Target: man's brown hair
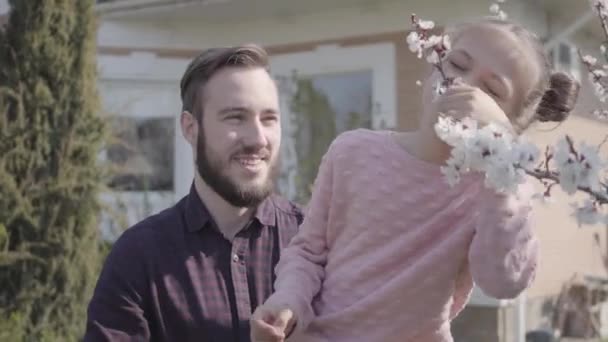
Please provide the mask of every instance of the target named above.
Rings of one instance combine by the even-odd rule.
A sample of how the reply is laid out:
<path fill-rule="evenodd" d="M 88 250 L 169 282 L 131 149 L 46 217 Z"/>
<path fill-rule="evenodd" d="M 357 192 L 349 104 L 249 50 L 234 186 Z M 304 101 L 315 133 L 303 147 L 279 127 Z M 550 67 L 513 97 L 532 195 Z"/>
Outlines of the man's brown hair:
<path fill-rule="evenodd" d="M 192 60 L 188 66 L 180 82 L 180 88 L 182 103 L 182 111 L 187 111 L 194 115 L 196 119 L 200 121 L 202 114 L 201 98 L 204 96 L 201 90 L 206 84 L 217 72 L 226 67 L 264 68 L 269 72 L 268 57 L 267 52 L 260 46 L 253 44 L 240 46 L 217 48 L 213 48 L 205 51 Z"/>

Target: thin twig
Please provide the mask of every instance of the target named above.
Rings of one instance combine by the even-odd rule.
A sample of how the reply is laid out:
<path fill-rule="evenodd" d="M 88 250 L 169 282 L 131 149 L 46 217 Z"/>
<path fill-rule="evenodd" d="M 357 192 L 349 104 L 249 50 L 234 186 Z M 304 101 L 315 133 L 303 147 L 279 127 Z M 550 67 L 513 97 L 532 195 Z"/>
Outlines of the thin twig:
<path fill-rule="evenodd" d="M 559 182 L 559 174 L 554 171 L 545 171 L 537 169 L 533 170 L 528 170 L 524 169 L 525 173 L 540 180 L 551 180 L 555 182 Z M 578 186 L 577 189 L 588 194 L 593 197 L 599 204 L 608 204 L 608 193 L 606 194 L 592 190 L 588 187 Z"/>
<path fill-rule="evenodd" d="M 599 145 L 598 145 L 597 150 L 599 153 L 603 145 L 607 142 L 608 142 L 608 136 L 607 134 Z"/>
<path fill-rule="evenodd" d="M 552 158 L 553 158 L 553 154 L 552 154 L 550 149 L 548 145 L 545 151 L 545 169 L 548 173 L 549 169 L 549 163 Z"/>
<path fill-rule="evenodd" d="M 598 1 L 595 5 L 595 8 L 600 19 L 601 24 L 605 37 L 605 41 L 608 42 L 608 29 L 607 18 L 602 14 L 602 10 L 604 6 L 603 3 Z"/>

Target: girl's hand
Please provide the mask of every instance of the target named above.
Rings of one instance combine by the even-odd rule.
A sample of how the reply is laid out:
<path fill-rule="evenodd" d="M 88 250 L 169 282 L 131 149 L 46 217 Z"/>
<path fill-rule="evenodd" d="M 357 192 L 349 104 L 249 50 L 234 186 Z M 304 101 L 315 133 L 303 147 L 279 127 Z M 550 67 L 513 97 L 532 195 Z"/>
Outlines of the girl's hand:
<path fill-rule="evenodd" d="M 296 319 L 292 311 L 287 308 L 270 306 L 266 304 L 257 308 L 250 319 L 251 333 L 251 338 L 252 342 L 284 342 L 286 338 L 291 332 L 295 325 Z"/>
<path fill-rule="evenodd" d="M 514 129 L 509 119 L 503 110 L 491 96 L 477 87 L 473 87 L 460 82 L 453 84 L 444 94 L 438 96 L 434 102 L 435 112 L 443 114 L 458 119 L 462 119 L 465 117 L 469 117 L 477 121 L 480 127 L 492 123 L 503 126 L 513 133 Z"/>

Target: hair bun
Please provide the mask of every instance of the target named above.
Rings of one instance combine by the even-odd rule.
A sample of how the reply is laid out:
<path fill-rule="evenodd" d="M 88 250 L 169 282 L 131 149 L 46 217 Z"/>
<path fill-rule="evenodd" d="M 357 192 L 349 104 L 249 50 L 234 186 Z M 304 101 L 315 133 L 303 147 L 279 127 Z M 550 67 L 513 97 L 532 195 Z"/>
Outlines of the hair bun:
<path fill-rule="evenodd" d="M 556 72 L 551 75 L 548 89 L 544 92 L 536 111 L 536 116 L 539 121 L 548 122 L 560 122 L 565 120 L 576 104 L 580 88 L 580 83 L 575 80 L 568 74 L 561 72 Z"/>

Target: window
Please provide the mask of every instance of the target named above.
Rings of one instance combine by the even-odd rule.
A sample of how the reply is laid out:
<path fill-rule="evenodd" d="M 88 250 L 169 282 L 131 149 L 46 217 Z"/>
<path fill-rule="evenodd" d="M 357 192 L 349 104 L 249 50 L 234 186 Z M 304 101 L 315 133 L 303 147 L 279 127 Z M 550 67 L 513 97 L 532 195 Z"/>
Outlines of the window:
<path fill-rule="evenodd" d="M 192 178 L 184 174 L 184 170 L 191 169 L 188 150 L 176 136 L 177 132 L 180 106 L 179 93 L 176 89 L 177 81 L 169 81 L 131 77 L 126 71 L 137 71 L 136 66 L 144 63 L 127 58 L 121 62 L 115 60 L 113 64 L 106 64 L 104 70 L 106 78 L 100 79 L 99 86 L 104 111 L 109 121 L 109 138 L 102 157 L 110 171 L 107 184 L 111 191 L 104 192 L 101 197 L 105 209 L 101 219 L 101 232 L 105 239 L 113 240 L 121 231 L 150 215 L 160 211 L 174 204 L 178 191 L 182 192 L 189 188 Z M 167 70 L 168 68 L 160 66 L 158 70 Z"/>
<path fill-rule="evenodd" d="M 113 172 L 109 185 L 113 189 L 121 191 L 174 191 L 174 150 L 175 132 L 174 119 L 170 117 L 166 118 L 140 118 L 118 117 L 113 119 L 111 144 L 106 151 L 106 158 L 111 164 Z"/>
<path fill-rule="evenodd" d="M 281 94 L 282 127 L 283 133 L 281 156 L 281 175 L 278 186 L 279 191 L 285 196 L 303 205 L 308 202 L 321 159 L 336 136 L 345 131 L 360 128 L 376 129 L 395 126 L 396 120 L 396 110 L 394 45 L 390 43 L 373 44 L 347 47 L 332 45 L 321 46 L 311 51 L 271 56 L 271 69 L 278 81 Z"/>
<path fill-rule="evenodd" d="M 299 202 L 306 202 L 310 196 L 313 183 L 322 157 L 332 141 L 341 132 L 362 127 L 372 129 L 372 72 L 367 70 L 349 72 L 321 74 L 297 78 L 295 92 L 290 100 L 293 125 L 293 129 L 286 133 L 291 138 L 295 146 L 296 162 L 298 166 L 298 174 L 296 182 L 296 195 L 295 200 Z"/>
<path fill-rule="evenodd" d="M 549 57 L 553 67 L 557 71 L 564 72 L 569 74 L 576 79 L 580 81 L 581 71 L 581 63 L 578 55 L 577 48 L 573 45 L 567 42 L 560 42 L 556 47 L 552 48 L 549 52 Z"/>

